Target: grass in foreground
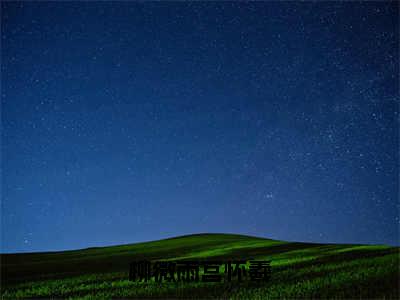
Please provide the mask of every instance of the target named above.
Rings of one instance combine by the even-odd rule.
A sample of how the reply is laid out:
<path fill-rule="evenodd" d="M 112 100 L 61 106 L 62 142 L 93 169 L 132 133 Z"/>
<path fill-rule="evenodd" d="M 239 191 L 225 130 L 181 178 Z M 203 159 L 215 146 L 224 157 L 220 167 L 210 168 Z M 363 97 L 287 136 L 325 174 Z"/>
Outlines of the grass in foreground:
<path fill-rule="evenodd" d="M 222 234 L 200 234 L 138 244 L 49 253 L 17 254 L 2 255 L 2 299 L 35 298 L 103 299 L 118 298 L 221 298 L 242 299 L 323 298 L 346 299 L 399 299 L 399 248 L 386 246 L 344 245 L 337 245 L 285 242 L 246 236 Z M 198 259 L 219 258 L 224 260 L 233 259 L 247 259 L 251 258 L 272 260 L 272 279 L 263 285 L 248 282 L 227 284 L 203 283 L 147 283 L 129 282 L 128 277 L 129 261 L 145 259 L 152 260 L 166 259 L 170 260 L 189 259 Z"/>

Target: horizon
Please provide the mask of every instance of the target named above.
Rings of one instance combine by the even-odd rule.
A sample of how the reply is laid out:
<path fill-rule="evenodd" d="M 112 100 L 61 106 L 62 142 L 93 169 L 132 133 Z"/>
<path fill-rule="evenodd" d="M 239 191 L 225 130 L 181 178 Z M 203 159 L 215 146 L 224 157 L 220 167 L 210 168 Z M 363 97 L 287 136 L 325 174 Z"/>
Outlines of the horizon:
<path fill-rule="evenodd" d="M 395 245 L 387 244 L 365 244 L 343 243 L 322 243 L 310 241 L 297 241 L 293 240 L 289 241 L 261 236 L 256 236 L 244 234 L 231 233 L 203 232 L 204 233 L 199 233 L 185 234 L 177 236 L 166 237 L 158 239 L 129 242 L 120 244 L 115 244 L 95 246 L 89 246 L 82 248 L 65 249 L 53 250 L 38 251 L 20 252 L 0 252 L 0 255 L 7 254 L 28 254 L 51 253 L 77 251 L 95 249 L 114 247 L 141 244 L 162 241 L 173 239 L 191 237 L 191 236 L 212 235 L 235 235 L 245 237 L 249 237 L 257 239 L 261 239 L 277 241 L 291 243 L 319 244 L 324 245 L 338 245 L 361 246 L 386 246 L 395 248 L 400 246 L 399 244 Z"/>

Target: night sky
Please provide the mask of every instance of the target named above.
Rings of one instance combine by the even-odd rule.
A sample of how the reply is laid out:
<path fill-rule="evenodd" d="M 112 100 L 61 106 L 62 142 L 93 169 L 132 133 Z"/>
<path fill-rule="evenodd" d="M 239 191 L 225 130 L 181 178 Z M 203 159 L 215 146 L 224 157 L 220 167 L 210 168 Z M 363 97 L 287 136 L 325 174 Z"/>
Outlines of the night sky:
<path fill-rule="evenodd" d="M 373 243 L 399 245 L 398 156 L 399 94 L 399 35 L 398 2 L 339 3 L 259 2 L 255 3 L 171 2 L 142 3 L 138 2 L 2 2 L 1 22 L 2 164 L 2 252 L 60 250 L 146 241 L 187 234 L 206 232 L 240 233 L 283 240 L 334 243 Z"/>

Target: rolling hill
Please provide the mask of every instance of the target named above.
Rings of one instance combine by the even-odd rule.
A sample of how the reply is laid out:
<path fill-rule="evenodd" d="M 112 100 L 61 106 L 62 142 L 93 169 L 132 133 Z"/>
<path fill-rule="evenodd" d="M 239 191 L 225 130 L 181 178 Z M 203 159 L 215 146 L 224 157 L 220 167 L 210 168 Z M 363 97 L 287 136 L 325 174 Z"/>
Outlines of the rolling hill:
<path fill-rule="evenodd" d="M 334 298 L 339 299 L 358 298 L 399 299 L 399 248 L 381 245 L 318 244 L 314 243 L 287 242 L 262 238 L 230 234 L 196 234 L 149 242 L 116 246 L 57 252 L 1 254 L 1 291 L 2 299 L 28 298 L 68 298 L 77 299 L 144 298 L 221 298 L 244 299 L 309 298 Z M 263 284 L 254 284 L 250 282 L 215 283 L 195 282 L 190 283 L 150 282 L 134 282 L 128 280 L 129 262 L 137 260 L 167 260 L 171 261 L 192 260 L 200 261 L 209 259 L 218 260 L 252 259 L 270 260 L 272 270 L 271 279 Z"/>

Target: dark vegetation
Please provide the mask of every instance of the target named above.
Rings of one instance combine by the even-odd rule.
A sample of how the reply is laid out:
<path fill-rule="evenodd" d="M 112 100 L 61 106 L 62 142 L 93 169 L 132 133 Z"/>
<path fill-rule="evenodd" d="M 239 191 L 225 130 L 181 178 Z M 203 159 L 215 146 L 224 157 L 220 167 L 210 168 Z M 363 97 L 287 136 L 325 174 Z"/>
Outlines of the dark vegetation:
<path fill-rule="evenodd" d="M 97 299 L 124 298 L 204 298 L 259 299 L 329 298 L 340 299 L 399 299 L 399 248 L 381 245 L 351 245 L 286 242 L 247 236 L 227 234 L 198 234 L 144 243 L 69 251 L 15 254 L 1 254 L 1 294 L 3 299 L 30 298 L 64 298 Z M 129 262 L 136 260 L 179 260 L 190 259 L 201 260 L 210 258 L 226 260 L 231 259 L 247 259 L 251 258 L 272 260 L 272 279 L 262 285 L 247 281 L 240 283 L 166 283 L 146 283 L 132 282 L 128 280 Z"/>

